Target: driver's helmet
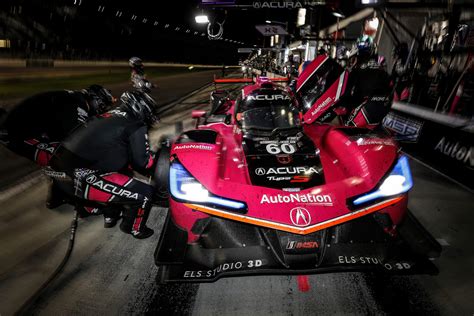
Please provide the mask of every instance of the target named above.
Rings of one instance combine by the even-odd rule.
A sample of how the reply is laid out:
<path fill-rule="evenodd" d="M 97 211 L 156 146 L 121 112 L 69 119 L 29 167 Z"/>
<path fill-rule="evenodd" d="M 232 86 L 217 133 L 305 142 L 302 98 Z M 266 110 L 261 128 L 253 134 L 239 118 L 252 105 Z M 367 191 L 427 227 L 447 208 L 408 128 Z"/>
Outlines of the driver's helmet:
<path fill-rule="evenodd" d="M 240 96 L 236 103 L 236 118 L 243 130 L 253 130 L 272 131 L 276 129 L 288 129 L 302 126 L 300 115 L 295 99 L 285 90 L 281 88 L 273 86 L 274 87 L 264 87 L 256 89 L 244 97 Z"/>
<path fill-rule="evenodd" d="M 371 37 L 367 35 L 363 35 L 357 39 L 356 45 L 357 49 L 357 56 L 361 57 L 365 57 L 368 58 L 373 56 L 376 52 L 375 45 L 372 38 Z"/>

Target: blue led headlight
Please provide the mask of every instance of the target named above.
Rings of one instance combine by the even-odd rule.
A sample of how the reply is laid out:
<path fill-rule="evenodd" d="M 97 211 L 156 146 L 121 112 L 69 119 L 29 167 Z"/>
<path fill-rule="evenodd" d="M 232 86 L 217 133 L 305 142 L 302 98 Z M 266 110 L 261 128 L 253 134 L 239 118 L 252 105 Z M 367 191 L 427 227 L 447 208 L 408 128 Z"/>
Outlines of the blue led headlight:
<path fill-rule="evenodd" d="M 210 205 L 216 207 L 222 207 L 233 210 L 240 211 L 244 210 L 246 207 L 245 203 L 216 196 L 211 193 L 190 174 L 180 163 L 175 161 L 171 164 L 169 177 L 170 183 L 170 192 L 173 198 L 180 201 L 206 205 Z"/>
<path fill-rule="evenodd" d="M 388 176 L 380 185 L 376 190 L 370 193 L 361 196 L 355 199 L 353 202 L 354 205 L 359 205 L 376 199 L 388 197 L 398 195 L 406 192 L 410 190 L 413 186 L 413 182 L 409 166 L 407 156 L 401 156 L 393 169 Z"/>

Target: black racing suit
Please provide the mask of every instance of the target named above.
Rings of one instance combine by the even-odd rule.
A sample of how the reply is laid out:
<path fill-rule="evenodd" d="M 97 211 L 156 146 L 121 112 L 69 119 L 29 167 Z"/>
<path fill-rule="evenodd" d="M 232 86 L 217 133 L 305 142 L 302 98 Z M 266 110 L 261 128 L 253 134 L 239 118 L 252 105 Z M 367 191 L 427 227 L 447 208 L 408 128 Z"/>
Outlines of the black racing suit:
<path fill-rule="evenodd" d="M 38 94 L 28 98 L 17 105 L 9 112 L 3 125 L 7 132 L 8 148 L 16 153 L 29 159 L 35 162 L 41 166 L 46 166 L 52 154 L 59 143 L 69 135 L 72 130 L 83 123 L 88 119 L 90 112 L 89 106 L 85 95 L 80 91 L 55 91 Z"/>
<path fill-rule="evenodd" d="M 344 107 L 348 110 L 349 114 L 344 123 L 348 125 L 363 127 L 374 127 L 381 123 L 381 122 L 390 109 L 390 98 L 391 88 L 389 75 L 375 59 L 371 59 L 356 66 L 351 70 L 346 87 L 345 92 L 341 97 L 338 104 Z"/>
<path fill-rule="evenodd" d="M 72 179 L 73 183 L 64 182 L 63 190 L 86 203 L 98 202 L 101 206 L 105 205 L 116 204 L 124 206 L 123 213 L 123 220 L 120 226 L 123 231 L 136 235 L 144 228 L 151 206 L 151 200 L 153 193 L 153 187 L 131 176 L 131 169 L 145 174 L 152 168 L 154 159 L 148 144 L 147 128 L 144 123 L 127 113 L 117 109 L 108 112 L 92 119 L 86 124 L 76 129 L 58 148 L 51 161 L 51 166 L 55 171 L 64 172 Z M 105 211 L 105 207 L 103 215 L 108 216 Z"/>

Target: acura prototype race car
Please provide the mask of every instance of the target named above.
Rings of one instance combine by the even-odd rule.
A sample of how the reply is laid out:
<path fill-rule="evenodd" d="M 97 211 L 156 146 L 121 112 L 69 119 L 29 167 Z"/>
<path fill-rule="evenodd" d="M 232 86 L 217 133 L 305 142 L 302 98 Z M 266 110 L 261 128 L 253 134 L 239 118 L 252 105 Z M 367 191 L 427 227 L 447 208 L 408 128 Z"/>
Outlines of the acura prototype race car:
<path fill-rule="evenodd" d="M 313 117 L 305 122 L 305 113 L 314 113 L 315 109 L 299 107 L 297 99 L 290 89 L 262 76 L 254 82 L 242 78 L 249 84 L 242 87 L 234 98 L 221 92 L 211 94 L 211 111 L 193 111 L 193 116 L 197 121 L 196 128 L 181 133 L 172 143 L 169 149 L 169 175 L 165 171 L 169 187 L 169 211 L 155 255 L 155 262 L 159 269 L 157 280 L 161 282 L 211 282 L 221 277 L 257 274 L 311 274 L 344 271 L 376 270 L 404 274 L 425 273 L 434 274 L 438 271 L 430 259 L 440 255 L 440 245 L 419 223 L 407 209 L 408 193 L 413 184 L 407 157 L 402 154 L 394 140 L 385 134 L 353 127 L 341 127 L 317 123 Z"/>

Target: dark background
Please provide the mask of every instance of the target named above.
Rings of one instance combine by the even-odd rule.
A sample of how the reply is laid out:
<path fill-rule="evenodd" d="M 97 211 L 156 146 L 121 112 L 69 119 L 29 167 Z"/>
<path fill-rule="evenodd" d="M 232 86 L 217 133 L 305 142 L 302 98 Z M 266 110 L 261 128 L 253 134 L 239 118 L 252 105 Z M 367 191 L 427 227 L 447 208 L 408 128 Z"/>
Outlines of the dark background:
<path fill-rule="evenodd" d="M 0 49 L 0 57 L 80 59 L 105 59 L 110 60 L 127 59 L 134 54 L 151 61 L 214 64 L 236 64 L 239 59 L 247 56 L 237 54 L 238 47 L 262 47 L 264 39 L 255 29 L 255 24 L 264 24 L 266 20 L 287 22 L 292 41 L 299 38 L 299 33 L 295 26 L 297 9 L 261 9 L 245 8 L 240 5 L 252 5 L 253 1 L 237 0 L 238 8 L 219 8 L 207 6 L 199 6 L 201 1 L 191 0 L 184 1 L 140 0 L 129 1 L 119 0 L 2 0 L 0 4 L 0 39 L 10 39 L 11 49 Z M 330 13 L 337 8 L 347 16 L 355 11 L 353 1 L 326 1 L 326 6 L 308 6 L 307 23 L 311 24 L 314 30 L 336 22 L 336 18 Z M 208 40 L 206 25 L 195 24 L 194 17 L 199 12 L 206 12 L 212 21 L 225 21 L 223 38 L 219 40 Z"/>

